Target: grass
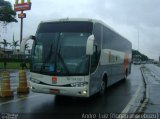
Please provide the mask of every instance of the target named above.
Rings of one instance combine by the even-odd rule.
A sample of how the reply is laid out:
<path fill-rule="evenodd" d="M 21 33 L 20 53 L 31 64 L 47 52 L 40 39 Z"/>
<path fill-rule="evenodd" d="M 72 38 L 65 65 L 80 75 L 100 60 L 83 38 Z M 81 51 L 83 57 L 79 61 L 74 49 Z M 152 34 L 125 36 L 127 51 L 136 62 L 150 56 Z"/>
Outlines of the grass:
<path fill-rule="evenodd" d="M 21 64 L 20 62 L 8 62 L 7 65 L 7 69 L 21 69 L 20 63 Z M 3 69 L 4 67 L 4 63 L 2 62 L 0 62 L 0 69 Z M 26 63 L 26 64 L 29 69 L 29 63 Z"/>

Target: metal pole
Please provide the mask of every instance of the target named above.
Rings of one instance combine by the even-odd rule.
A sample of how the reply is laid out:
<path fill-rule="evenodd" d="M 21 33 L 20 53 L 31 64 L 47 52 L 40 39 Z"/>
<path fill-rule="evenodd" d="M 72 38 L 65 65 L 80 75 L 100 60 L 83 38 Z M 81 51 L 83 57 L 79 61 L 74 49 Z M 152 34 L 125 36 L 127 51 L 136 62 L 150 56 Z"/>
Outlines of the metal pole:
<path fill-rule="evenodd" d="M 139 30 L 138 32 L 138 52 L 139 50 Z"/>
<path fill-rule="evenodd" d="M 23 18 L 21 18 L 21 22 L 20 31 L 20 44 L 21 44 L 23 36 Z M 23 11 L 21 11 L 21 14 L 23 14 Z"/>
<path fill-rule="evenodd" d="M 23 35 L 23 18 L 21 16 L 21 20 L 20 31 L 20 46 L 22 41 Z M 23 60 L 24 56 L 22 55 L 21 54 L 21 59 L 22 61 L 21 66 L 23 70 Z M 21 14 L 23 14 L 23 11 L 21 11 Z"/>

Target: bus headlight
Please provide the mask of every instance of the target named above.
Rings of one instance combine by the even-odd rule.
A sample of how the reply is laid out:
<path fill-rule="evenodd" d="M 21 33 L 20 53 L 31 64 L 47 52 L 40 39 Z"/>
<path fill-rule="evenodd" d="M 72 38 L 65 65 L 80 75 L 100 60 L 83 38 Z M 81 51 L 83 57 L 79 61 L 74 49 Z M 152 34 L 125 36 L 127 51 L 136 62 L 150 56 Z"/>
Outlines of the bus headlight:
<path fill-rule="evenodd" d="M 85 94 L 83 95 L 87 94 L 87 92 L 85 89 L 83 92 L 82 90 L 82 94 Z"/>
<path fill-rule="evenodd" d="M 70 84 L 72 87 L 82 87 L 87 85 L 89 83 L 87 82 L 78 82 Z"/>
<path fill-rule="evenodd" d="M 38 84 L 40 83 L 40 81 L 36 79 L 30 78 L 30 81 Z"/>

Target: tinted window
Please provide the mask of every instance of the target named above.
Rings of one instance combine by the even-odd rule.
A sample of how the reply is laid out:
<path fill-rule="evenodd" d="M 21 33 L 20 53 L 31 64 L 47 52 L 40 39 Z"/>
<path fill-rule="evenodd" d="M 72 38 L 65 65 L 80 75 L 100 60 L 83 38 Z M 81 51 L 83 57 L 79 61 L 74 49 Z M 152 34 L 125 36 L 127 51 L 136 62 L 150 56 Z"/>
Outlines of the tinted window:
<path fill-rule="evenodd" d="M 118 34 L 114 32 L 106 27 L 103 27 L 103 48 L 107 49 L 111 49 L 125 52 L 130 51 L 131 47 L 131 43 L 124 38 Z"/>
<path fill-rule="evenodd" d="M 79 22 L 73 21 L 75 22 L 55 22 L 41 23 L 38 30 L 38 33 L 46 33 L 61 32 L 79 32 L 88 33 L 92 33 L 92 29 L 93 25 L 91 22 Z"/>
<path fill-rule="evenodd" d="M 94 24 L 94 26 L 93 33 L 95 37 L 95 41 L 94 52 L 91 58 L 91 73 L 95 71 L 97 67 L 100 57 L 101 49 L 101 44 L 102 36 L 101 38 L 102 34 L 102 25 L 98 23 Z"/>

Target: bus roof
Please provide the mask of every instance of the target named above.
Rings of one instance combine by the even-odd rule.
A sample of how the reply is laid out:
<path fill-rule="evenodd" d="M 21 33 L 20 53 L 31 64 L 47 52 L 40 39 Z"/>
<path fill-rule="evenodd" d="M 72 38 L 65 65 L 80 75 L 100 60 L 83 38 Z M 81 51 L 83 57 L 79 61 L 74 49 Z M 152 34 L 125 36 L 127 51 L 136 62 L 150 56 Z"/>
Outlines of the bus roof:
<path fill-rule="evenodd" d="M 46 21 L 42 21 L 42 23 L 45 22 L 59 22 L 72 21 L 85 21 L 94 22 L 92 23 L 101 22 L 98 20 L 87 18 L 62 18 L 60 19 L 55 19 Z"/>
<path fill-rule="evenodd" d="M 99 23 L 109 28 L 114 31 L 111 27 L 107 25 L 103 22 L 100 20 L 93 19 L 89 18 L 60 18 L 62 19 L 57 19 L 45 21 L 40 22 L 42 23 L 53 22 L 65 22 L 69 21 L 67 22 L 72 21 L 86 21 L 94 23 Z"/>
<path fill-rule="evenodd" d="M 100 20 L 88 18 L 59 18 L 61 19 L 56 19 L 45 21 L 41 21 L 41 23 L 45 23 L 54 22 L 64 22 L 69 21 L 67 22 L 72 21 L 86 21 L 94 23 L 99 23 L 103 25 L 111 30 L 122 37 L 127 40 L 127 38 L 126 38 L 120 34 L 112 28 L 102 21 Z M 130 42 L 130 41 L 129 40 L 129 42 Z"/>

